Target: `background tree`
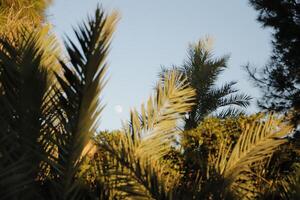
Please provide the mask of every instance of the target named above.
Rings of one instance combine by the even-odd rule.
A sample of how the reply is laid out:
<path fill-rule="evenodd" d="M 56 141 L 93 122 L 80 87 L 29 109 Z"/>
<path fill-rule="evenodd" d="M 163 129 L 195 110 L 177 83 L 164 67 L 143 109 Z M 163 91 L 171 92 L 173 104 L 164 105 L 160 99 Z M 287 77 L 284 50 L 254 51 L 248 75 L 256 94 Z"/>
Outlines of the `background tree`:
<path fill-rule="evenodd" d="M 259 104 L 263 109 L 272 110 L 283 112 L 291 111 L 293 114 L 293 123 L 298 124 L 300 117 L 300 69 L 299 65 L 300 61 L 300 2 L 297 0 L 250 0 L 250 3 L 259 13 L 257 20 L 265 27 L 272 28 L 273 32 L 273 53 L 268 64 L 263 69 L 259 74 L 249 68 L 249 65 L 247 68 L 255 82 L 263 91 L 263 97 L 259 100 Z"/>
<path fill-rule="evenodd" d="M 215 84 L 222 71 L 226 69 L 229 57 L 230 56 L 223 56 L 219 58 L 213 58 L 212 51 L 212 39 L 208 37 L 207 39 L 201 40 L 197 43 L 190 46 L 188 53 L 188 58 L 181 67 L 176 67 L 174 68 L 186 76 L 189 83 L 196 91 L 196 95 L 195 104 L 192 110 L 188 114 L 185 120 L 185 129 L 189 129 L 196 128 L 201 121 L 207 116 L 212 114 L 219 117 L 236 116 L 243 113 L 243 108 L 246 108 L 250 103 L 250 97 L 242 93 L 238 93 L 238 91 L 232 87 L 237 83 L 234 81 L 225 84 L 221 87 L 216 87 Z"/>

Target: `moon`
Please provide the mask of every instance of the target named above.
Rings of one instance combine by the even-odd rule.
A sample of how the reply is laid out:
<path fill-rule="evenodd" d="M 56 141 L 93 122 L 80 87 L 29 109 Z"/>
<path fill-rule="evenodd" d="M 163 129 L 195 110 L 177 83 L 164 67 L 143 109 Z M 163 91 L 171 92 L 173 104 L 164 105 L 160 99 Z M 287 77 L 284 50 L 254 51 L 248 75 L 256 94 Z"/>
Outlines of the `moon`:
<path fill-rule="evenodd" d="M 123 112 L 123 109 L 121 105 L 116 105 L 114 108 L 115 112 L 119 114 Z"/>

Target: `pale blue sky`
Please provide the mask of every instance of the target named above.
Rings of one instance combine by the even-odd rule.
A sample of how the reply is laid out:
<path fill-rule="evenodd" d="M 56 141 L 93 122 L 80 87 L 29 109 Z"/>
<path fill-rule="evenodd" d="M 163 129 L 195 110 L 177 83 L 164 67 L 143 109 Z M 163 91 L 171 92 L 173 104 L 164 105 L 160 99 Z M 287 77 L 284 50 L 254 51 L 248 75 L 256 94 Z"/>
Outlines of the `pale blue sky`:
<path fill-rule="evenodd" d="M 259 66 L 263 65 L 267 60 L 271 50 L 270 32 L 261 28 L 255 19 L 257 13 L 251 8 L 246 0 L 159 0 L 59 0 L 55 0 L 48 12 L 49 19 L 55 27 L 56 33 L 60 36 L 72 33 L 72 26 L 75 26 L 95 10 L 97 3 L 101 3 L 106 10 L 119 10 L 121 18 L 116 31 L 108 60 L 110 64 L 108 75 L 109 81 L 104 93 L 103 99 L 106 105 L 100 126 L 101 129 L 118 129 L 121 125 L 120 120 L 128 119 L 129 109 L 138 106 L 148 98 L 157 79 L 157 75 L 162 66 L 180 65 L 186 57 L 187 48 L 189 43 L 194 42 L 207 35 L 211 35 L 215 40 L 214 51 L 216 56 L 231 54 L 229 69 L 224 72 L 218 83 L 219 85 L 227 81 L 233 80 L 238 81 L 237 88 L 255 97 L 259 96 L 258 91 L 250 84 L 246 73 L 241 66 L 249 62 L 254 65 Z M 118 104 L 124 108 L 121 114 L 116 113 L 115 108 Z M 254 111 L 256 107 L 252 106 L 249 111 Z"/>

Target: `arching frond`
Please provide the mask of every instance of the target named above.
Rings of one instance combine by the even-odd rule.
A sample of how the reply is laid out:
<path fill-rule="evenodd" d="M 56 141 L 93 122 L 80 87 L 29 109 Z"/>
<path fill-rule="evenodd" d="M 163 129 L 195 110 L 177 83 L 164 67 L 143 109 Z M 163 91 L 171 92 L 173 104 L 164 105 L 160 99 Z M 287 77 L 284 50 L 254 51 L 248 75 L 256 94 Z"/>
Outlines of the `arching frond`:
<path fill-rule="evenodd" d="M 246 124 L 246 125 L 237 143 L 233 148 L 231 152 L 229 147 L 220 152 L 220 156 L 216 165 L 219 172 L 223 176 L 225 181 L 225 185 L 231 187 L 235 191 L 251 190 L 251 184 L 252 183 L 246 182 L 246 183 L 250 184 L 243 188 L 243 184 L 236 182 L 239 179 L 244 180 L 242 179 L 249 180 L 247 177 L 251 171 L 251 169 L 256 167 L 260 165 L 264 162 L 269 159 L 278 148 L 280 146 L 287 143 L 289 141 L 285 137 L 292 131 L 292 127 L 288 124 L 285 123 L 280 120 L 276 119 L 273 115 L 269 115 L 267 119 L 259 118 L 251 124 Z M 251 192 L 247 193 L 251 195 Z"/>
<path fill-rule="evenodd" d="M 191 109 L 193 99 L 195 94 L 193 89 L 187 86 L 184 81 L 177 81 L 182 79 L 181 75 L 175 71 L 166 73 L 156 88 L 154 96 L 149 98 L 146 106 L 142 105 L 140 114 L 135 110 L 131 112 L 131 118 L 128 125 L 124 130 L 124 134 L 119 137 L 113 144 L 101 141 L 99 145 L 107 150 L 112 158 L 117 163 L 116 167 L 112 168 L 110 174 L 116 182 L 115 189 L 119 191 L 124 195 L 132 198 L 161 199 L 169 199 L 176 182 L 179 180 L 179 173 L 171 170 L 165 170 L 163 164 L 160 160 L 170 149 L 173 139 L 179 132 L 177 127 L 179 119 L 187 112 Z"/>

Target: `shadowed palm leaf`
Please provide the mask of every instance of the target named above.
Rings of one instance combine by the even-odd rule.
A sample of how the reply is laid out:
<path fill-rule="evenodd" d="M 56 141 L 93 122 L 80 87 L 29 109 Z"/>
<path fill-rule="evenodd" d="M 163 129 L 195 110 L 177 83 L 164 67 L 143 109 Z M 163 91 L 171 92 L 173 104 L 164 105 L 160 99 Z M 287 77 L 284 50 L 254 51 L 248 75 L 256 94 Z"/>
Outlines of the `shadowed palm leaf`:
<path fill-rule="evenodd" d="M 62 92 L 57 97 L 64 112 L 59 113 L 59 117 L 60 123 L 64 125 L 58 137 L 59 141 L 57 166 L 55 166 L 56 171 L 59 175 L 57 185 L 66 198 L 70 198 L 69 194 L 77 194 L 73 192 L 82 183 L 74 181 L 75 176 L 79 168 L 83 156 L 82 152 L 95 132 L 99 122 L 99 116 L 104 107 L 100 105 L 100 94 L 105 84 L 104 76 L 106 71 L 106 65 L 105 60 L 108 50 L 112 34 L 114 30 L 117 17 L 116 13 L 106 17 L 102 10 L 97 8 L 94 18 L 89 19 L 88 23 L 84 24 L 75 33 L 81 48 L 79 48 L 69 39 L 66 43 L 67 51 L 70 59 L 70 63 L 60 62 L 64 71 L 64 78 L 58 75 L 57 78 L 60 84 Z"/>
<path fill-rule="evenodd" d="M 41 68 L 42 52 L 36 47 L 36 36 L 32 35 L 28 39 L 23 41 L 21 48 L 17 49 L 12 46 L 7 40 L 1 38 L 0 63 L 0 69 L 1 73 L 0 77 L 1 87 L 0 104 L 1 114 L 1 129 L 0 138 L 1 144 L 0 153 L 1 155 L 0 160 L 0 190 L 1 198 L 6 199 L 29 199 L 40 198 L 38 191 L 34 183 L 40 169 L 39 165 L 47 154 L 43 150 L 43 144 L 38 139 L 40 139 L 41 119 L 45 116 L 41 109 L 44 95 L 47 90 L 46 83 L 46 73 Z"/>
<path fill-rule="evenodd" d="M 1 196 L 5 199 L 85 199 L 90 198 L 88 188 L 77 175 L 78 170 L 84 157 L 83 150 L 94 133 L 99 121 L 100 113 L 104 107 L 100 105 L 100 94 L 105 84 L 105 77 L 106 67 L 105 60 L 117 17 L 116 13 L 106 16 L 101 8 L 97 8 L 95 15 L 86 23 L 75 32 L 78 40 L 79 47 L 75 46 L 73 41 L 69 40 L 65 43 L 70 62 L 59 61 L 64 74 L 56 73 L 56 79 L 59 83 L 54 82 L 49 88 L 47 82 L 46 69 L 50 70 L 50 66 L 43 66 L 54 62 L 46 59 L 45 54 L 52 53 L 50 57 L 56 54 L 50 50 L 49 45 L 45 46 L 41 45 L 40 37 L 42 33 L 32 35 L 21 38 L 22 42 L 17 48 L 7 40 L 2 39 L 0 52 L 1 84 L 2 93 L 0 97 L 1 109 L 1 129 L 0 140 L 6 144 L 0 147 L 0 191 L 6 192 Z M 40 48 L 48 47 L 45 51 Z"/>

